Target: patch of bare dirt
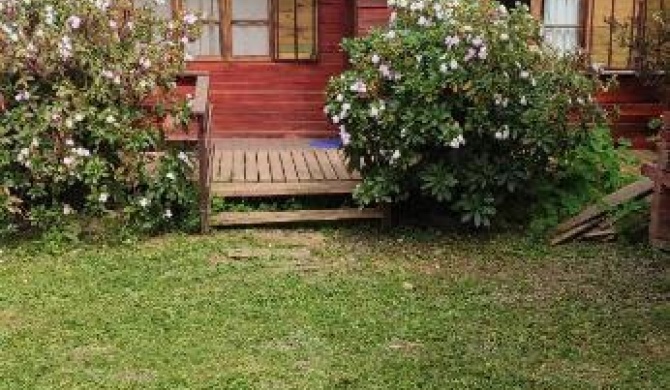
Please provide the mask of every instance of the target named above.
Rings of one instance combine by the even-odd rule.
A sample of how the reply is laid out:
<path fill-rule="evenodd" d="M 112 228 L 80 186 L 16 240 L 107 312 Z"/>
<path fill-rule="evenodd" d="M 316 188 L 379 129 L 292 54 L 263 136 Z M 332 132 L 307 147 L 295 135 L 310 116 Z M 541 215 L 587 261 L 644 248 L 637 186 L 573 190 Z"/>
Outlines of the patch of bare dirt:
<path fill-rule="evenodd" d="M 303 247 L 315 249 L 324 247 L 328 238 L 323 233 L 314 231 L 302 230 L 260 229 L 250 231 L 250 236 L 261 244 L 271 245 L 275 247 Z"/>
<path fill-rule="evenodd" d="M 116 379 L 124 383 L 137 384 L 147 384 L 156 380 L 158 376 L 156 372 L 152 370 L 126 370 L 115 375 Z"/>
<path fill-rule="evenodd" d="M 22 316 L 18 313 L 12 310 L 0 310 L 0 329 L 15 329 L 19 328 L 24 325 L 24 320 Z"/>
<path fill-rule="evenodd" d="M 97 345 L 93 345 L 89 345 L 78 347 L 71 351 L 70 356 L 74 361 L 83 362 L 87 362 L 97 358 L 103 357 L 110 356 L 114 354 L 116 350 L 113 346 L 107 346 Z"/>

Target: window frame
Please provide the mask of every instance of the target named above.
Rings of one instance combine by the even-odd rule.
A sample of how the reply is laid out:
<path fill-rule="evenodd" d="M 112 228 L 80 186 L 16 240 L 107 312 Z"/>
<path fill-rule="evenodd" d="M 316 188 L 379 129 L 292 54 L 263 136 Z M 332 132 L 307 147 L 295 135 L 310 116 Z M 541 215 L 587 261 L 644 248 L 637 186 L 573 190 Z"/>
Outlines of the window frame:
<path fill-rule="evenodd" d="M 579 3 L 579 24 L 575 27 L 578 31 L 578 44 L 580 49 L 590 52 L 591 40 L 590 34 L 591 30 L 589 27 L 591 25 L 589 16 L 591 13 L 591 9 L 592 2 L 588 0 L 577 0 Z M 539 4 L 537 7 L 539 14 L 538 16 L 540 21 L 544 23 L 546 0 L 534 0 L 534 2 Z M 565 27 L 569 28 L 574 26 L 553 25 L 550 27 L 557 28 Z"/>
<path fill-rule="evenodd" d="M 579 0 L 581 4 L 582 33 L 580 37 L 581 47 L 586 54 L 591 58 L 594 46 L 595 10 L 595 0 Z M 624 74 L 632 72 L 637 69 L 639 61 L 635 57 L 633 52 L 629 50 L 628 57 L 628 65 L 619 67 L 613 64 L 614 47 L 617 43 L 611 31 L 607 62 L 605 65 L 604 73 L 613 74 L 619 73 Z M 631 34 L 635 34 L 635 30 L 643 32 L 647 10 L 647 0 L 612 0 L 613 4 L 618 1 L 631 1 L 632 10 L 633 12 L 631 21 L 633 26 L 631 30 Z M 544 18 L 545 4 L 546 0 L 531 0 L 530 4 L 532 14 L 542 22 Z M 613 5 L 612 10 L 615 10 Z"/>
<path fill-rule="evenodd" d="M 320 57 L 319 46 L 320 35 L 319 22 L 319 0 L 313 0 L 314 46 L 314 52 L 311 58 L 300 58 L 298 54 L 295 59 L 287 58 L 279 58 L 277 51 L 278 27 L 278 9 L 277 0 L 268 0 L 268 20 L 239 20 L 246 25 L 268 26 L 269 42 L 268 55 L 256 56 L 252 55 L 238 56 L 233 55 L 233 27 L 235 23 L 232 13 L 233 0 L 216 0 L 218 4 L 219 13 L 218 17 L 219 31 L 219 36 L 221 55 L 196 55 L 191 62 L 223 61 L 230 62 L 270 62 L 283 63 L 318 62 Z M 184 0 L 169 0 L 173 13 L 185 12 L 185 5 Z M 214 22 L 210 14 L 207 21 Z"/>

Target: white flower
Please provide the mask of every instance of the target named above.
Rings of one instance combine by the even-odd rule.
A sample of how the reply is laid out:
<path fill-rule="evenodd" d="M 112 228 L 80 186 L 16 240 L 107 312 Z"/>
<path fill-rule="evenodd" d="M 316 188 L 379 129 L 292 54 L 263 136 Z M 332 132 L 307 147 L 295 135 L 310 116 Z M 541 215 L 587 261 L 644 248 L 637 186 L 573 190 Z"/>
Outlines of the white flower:
<path fill-rule="evenodd" d="M 509 40 L 509 35 L 506 33 L 502 33 L 500 36 L 500 40 L 504 42 Z"/>
<path fill-rule="evenodd" d="M 455 149 L 457 149 L 464 145 L 465 145 L 466 142 L 463 135 L 461 134 L 454 138 L 449 144 L 449 146 Z"/>
<path fill-rule="evenodd" d="M 522 96 L 520 100 L 521 105 L 526 106 L 528 104 L 528 100 L 527 100 L 526 96 Z"/>
<path fill-rule="evenodd" d="M 144 57 L 143 57 L 139 59 L 139 64 L 142 68 L 146 70 L 152 67 L 152 62 L 148 59 Z"/>
<path fill-rule="evenodd" d="M 139 205 L 143 208 L 147 208 L 150 204 L 150 203 L 149 199 L 142 197 L 139 201 Z"/>
<path fill-rule="evenodd" d="M 63 215 L 70 215 L 74 214 L 74 209 L 68 204 L 64 204 L 63 209 Z"/>
<path fill-rule="evenodd" d="M 75 15 L 74 15 L 69 18 L 68 17 L 67 24 L 74 30 L 76 30 L 80 28 L 82 23 L 82 19 L 79 17 Z"/>
<path fill-rule="evenodd" d="M 520 77 L 523 79 L 528 79 L 530 77 L 530 73 L 529 72 L 524 70 L 520 72 Z"/>
<path fill-rule="evenodd" d="M 112 115 L 108 115 L 106 118 L 106 122 L 109 124 L 113 124 L 116 123 L 116 120 L 114 116 Z"/>
<path fill-rule="evenodd" d="M 510 135 L 510 131 L 508 126 L 506 125 L 504 126 L 503 126 L 502 130 L 497 131 L 494 136 L 498 140 L 505 140 L 509 139 Z"/>
<path fill-rule="evenodd" d="M 371 58 L 372 63 L 376 65 L 380 63 L 381 62 L 381 58 L 378 54 L 374 54 Z"/>
<path fill-rule="evenodd" d="M 189 25 L 192 25 L 198 22 L 199 19 L 195 14 L 191 13 L 187 13 L 184 17 L 184 22 Z"/>
<path fill-rule="evenodd" d="M 166 174 L 166 178 L 173 181 L 176 180 L 176 176 L 173 172 L 169 172 Z"/>
<path fill-rule="evenodd" d="M 101 193 L 99 197 L 99 202 L 102 203 L 107 203 L 107 202 L 109 199 L 109 194 L 105 193 Z"/>
<path fill-rule="evenodd" d="M 75 163 L 75 159 L 72 157 L 67 157 L 63 158 L 63 164 L 68 167 L 72 166 Z"/>
<path fill-rule="evenodd" d="M 358 79 L 350 88 L 351 92 L 356 92 L 360 94 L 364 94 L 367 93 L 367 86 L 363 81 L 359 80 Z"/>
<path fill-rule="evenodd" d="M 458 62 L 454 59 L 450 61 L 450 68 L 453 70 L 455 70 L 459 68 L 459 66 Z"/>
<path fill-rule="evenodd" d="M 164 216 L 166 219 L 170 219 L 174 216 L 173 215 L 172 211 L 169 209 L 168 209 L 164 212 Z"/>
<path fill-rule="evenodd" d="M 84 148 L 77 148 L 72 151 L 78 156 L 81 157 L 90 157 L 91 154 L 90 151 Z"/>
<path fill-rule="evenodd" d="M 191 163 L 190 159 L 186 153 L 182 151 L 178 155 L 178 159 L 182 161 L 184 163 L 190 166 L 191 164 Z"/>

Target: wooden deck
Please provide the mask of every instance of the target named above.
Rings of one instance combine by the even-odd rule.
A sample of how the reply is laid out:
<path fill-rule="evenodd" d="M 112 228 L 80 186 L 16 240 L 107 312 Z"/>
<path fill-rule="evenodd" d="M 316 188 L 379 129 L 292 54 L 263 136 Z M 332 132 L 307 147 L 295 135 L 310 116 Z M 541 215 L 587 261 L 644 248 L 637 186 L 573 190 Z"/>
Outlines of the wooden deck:
<path fill-rule="evenodd" d="M 301 139 L 218 139 L 211 142 L 208 197 L 245 198 L 339 195 L 351 195 L 361 180 L 361 175 L 348 169 L 345 157 L 340 150 L 331 148 L 319 148 L 311 146 L 313 140 Z M 236 226 L 275 223 L 326 221 L 361 219 L 383 219 L 384 213 L 376 209 L 345 209 L 289 211 L 283 212 L 230 212 L 208 215 L 206 219 L 209 226 Z"/>
<path fill-rule="evenodd" d="M 311 147 L 308 140 L 216 140 L 213 146 L 213 154 L 211 166 L 211 195 L 230 198 L 243 197 L 299 196 L 308 195 L 351 194 L 360 181 L 360 175 L 349 170 L 342 152 L 336 149 L 319 149 Z"/>

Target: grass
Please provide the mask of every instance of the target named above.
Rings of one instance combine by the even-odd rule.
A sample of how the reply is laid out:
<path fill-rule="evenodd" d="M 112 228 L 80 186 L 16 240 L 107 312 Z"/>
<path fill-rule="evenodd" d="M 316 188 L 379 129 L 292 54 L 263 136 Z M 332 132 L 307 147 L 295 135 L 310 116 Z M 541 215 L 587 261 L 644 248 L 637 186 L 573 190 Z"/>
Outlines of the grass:
<path fill-rule="evenodd" d="M 210 237 L 173 236 L 122 246 L 86 246 L 58 248 L 26 243 L 6 247 L 0 255 L 0 389 L 101 389 L 110 388 L 177 389 L 475 389 L 539 388 L 544 389 L 655 389 L 670 388 L 670 277 L 668 256 L 648 249 L 610 245 L 576 245 L 552 249 L 528 242 L 513 233 L 483 237 L 458 236 L 430 231 L 398 231 L 381 235 L 373 229 L 344 228 L 337 230 L 267 230 L 222 232 Z"/>

